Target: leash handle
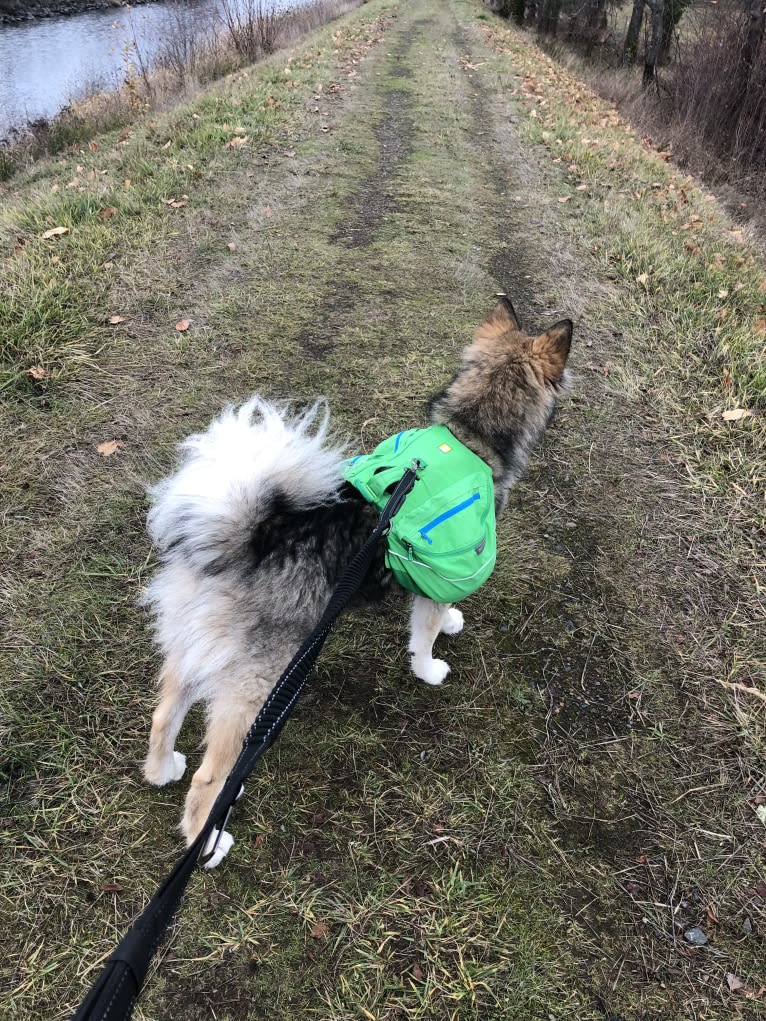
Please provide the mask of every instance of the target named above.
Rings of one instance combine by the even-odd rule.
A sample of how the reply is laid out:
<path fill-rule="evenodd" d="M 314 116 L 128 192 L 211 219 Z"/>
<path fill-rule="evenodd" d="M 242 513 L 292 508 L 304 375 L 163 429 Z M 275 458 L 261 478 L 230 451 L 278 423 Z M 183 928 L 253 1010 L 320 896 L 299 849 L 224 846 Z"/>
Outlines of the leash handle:
<path fill-rule="evenodd" d="M 120 942 L 71 1021 L 128 1021 L 145 980 L 151 960 L 179 904 L 193 872 L 199 863 L 204 864 L 214 853 L 236 801 L 243 791 L 243 785 L 258 760 L 276 739 L 295 705 L 334 622 L 359 588 L 368 572 L 379 544 L 390 527 L 390 522 L 417 480 L 417 470 L 407 469 L 394 489 L 373 532 L 345 569 L 316 628 L 300 648 L 272 690 L 245 738 L 242 749 L 201 831 Z M 211 850 L 204 851 L 210 835 L 217 826 L 219 831 Z"/>

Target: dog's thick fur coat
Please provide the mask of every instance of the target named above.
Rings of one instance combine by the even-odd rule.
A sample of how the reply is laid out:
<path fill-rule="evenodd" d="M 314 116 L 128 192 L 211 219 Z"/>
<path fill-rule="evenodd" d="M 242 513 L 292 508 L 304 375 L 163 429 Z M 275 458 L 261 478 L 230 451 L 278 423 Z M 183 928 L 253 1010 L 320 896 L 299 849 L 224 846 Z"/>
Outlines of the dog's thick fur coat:
<path fill-rule="evenodd" d="M 146 602 L 153 609 L 157 641 L 163 653 L 159 704 L 153 716 L 145 777 L 158 786 L 181 778 L 187 762 L 174 745 L 188 708 L 199 701 L 207 707 L 206 751 L 189 789 L 181 827 L 188 844 L 197 836 L 263 702 L 298 647 L 316 625 L 346 564 L 369 536 L 378 514 L 343 478 L 340 466 L 346 451 L 328 438 L 328 412 L 320 402 L 298 415 L 255 396 L 240 408 L 228 410 L 205 431 L 182 443 L 183 460 L 178 472 L 153 488 L 148 527 L 163 565 L 148 587 Z M 454 379 L 431 403 L 431 421 L 442 423 L 492 468 L 498 511 L 505 505 L 510 488 L 523 472 L 530 452 L 542 436 L 564 382 L 573 324 L 567 319 L 535 338 L 523 334 L 511 303 L 503 297 L 481 323 Z M 438 633 L 456 634 L 464 626 L 461 611 L 416 596 L 413 601 L 409 650 L 414 674 L 431 685 L 442 684 L 449 666 L 431 655 Z M 378 603 L 392 583 L 381 550 L 358 596 L 358 602 Z M 209 868 L 217 864 L 232 845 L 231 836 L 223 833 Z"/>

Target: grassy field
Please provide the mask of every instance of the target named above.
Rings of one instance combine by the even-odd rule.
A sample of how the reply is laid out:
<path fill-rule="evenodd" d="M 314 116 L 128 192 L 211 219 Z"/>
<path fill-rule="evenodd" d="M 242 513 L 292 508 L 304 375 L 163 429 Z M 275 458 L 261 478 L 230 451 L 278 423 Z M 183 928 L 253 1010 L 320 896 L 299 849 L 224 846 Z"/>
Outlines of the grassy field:
<path fill-rule="evenodd" d="M 426 689 L 407 674 L 405 602 L 342 621 L 295 718 L 255 774 L 231 822 L 237 845 L 219 870 L 196 877 L 135 1014 L 141 1021 L 317 1018 L 326 1021 L 726 1020 L 766 1015 L 762 933 L 766 924 L 764 526 L 763 521 L 766 267 L 743 230 L 727 221 L 714 197 L 632 133 L 610 107 L 472 0 L 373 0 L 299 46 L 217 84 L 193 101 L 16 175 L 2 191 L 0 234 L 2 709 L 0 923 L 3 1017 L 66 1019 L 181 847 L 175 829 L 186 785 L 157 790 L 141 781 L 157 661 L 137 598 L 153 564 L 144 528 L 145 488 L 172 465 L 175 444 L 227 403 L 250 395 L 329 398 L 338 430 L 363 447 L 423 419 L 426 398 L 443 384 L 496 290 L 506 290 L 530 330 L 573 317 L 575 385 L 499 526 L 500 565 L 492 581 L 466 604 L 465 634 L 443 641 L 453 670 L 443 689 Z M 203 720 L 193 713 L 178 742 L 195 765 Z M 706 934 L 704 946 L 685 938 L 696 927 Z"/>

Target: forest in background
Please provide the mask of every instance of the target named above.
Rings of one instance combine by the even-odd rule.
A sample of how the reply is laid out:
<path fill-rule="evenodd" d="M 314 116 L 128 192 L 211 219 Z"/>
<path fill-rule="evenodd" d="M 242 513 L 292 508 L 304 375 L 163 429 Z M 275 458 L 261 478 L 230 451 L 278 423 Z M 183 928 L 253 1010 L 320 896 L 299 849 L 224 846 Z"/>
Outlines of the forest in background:
<path fill-rule="evenodd" d="M 545 45 L 572 47 L 593 69 L 588 76 L 601 92 L 620 105 L 642 129 L 650 132 L 680 160 L 703 173 L 714 183 L 729 182 L 761 198 L 766 192 L 766 5 L 765 0 L 710 0 L 704 4 L 690 0 L 633 0 L 625 3 L 608 0 L 487 0 L 488 7 L 500 15 L 535 31 Z"/>

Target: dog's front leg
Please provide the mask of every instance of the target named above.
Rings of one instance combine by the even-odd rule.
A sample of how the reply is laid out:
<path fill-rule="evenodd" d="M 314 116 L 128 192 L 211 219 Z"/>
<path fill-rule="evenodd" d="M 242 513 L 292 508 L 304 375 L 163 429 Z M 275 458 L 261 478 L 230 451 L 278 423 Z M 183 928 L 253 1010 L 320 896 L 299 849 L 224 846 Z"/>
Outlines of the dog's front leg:
<path fill-rule="evenodd" d="M 445 604 L 436 603 L 429 599 L 419 596 L 414 596 L 410 620 L 410 637 L 409 648 L 412 670 L 418 678 L 431 685 L 441 685 L 450 669 L 447 663 L 432 656 L 433 644 L 439 633 L 457 634 L 463 628 L 463 616 L 460 611 Z"/>
<path fill-rule="evenodd" d="M 180 673 L 169 660 L 163 667 L 160 677 L 160 701 L 153 715 L 148 754 L 144 764 L 144 775 L 149 782 L 159 786 L 178 780 L 182 777 L 186 767 L 186 757 L 175 749 L 175 741 L 193 700 L 191 693 L 182 681 Z"/>

